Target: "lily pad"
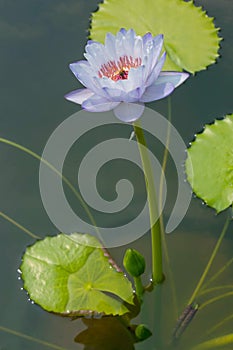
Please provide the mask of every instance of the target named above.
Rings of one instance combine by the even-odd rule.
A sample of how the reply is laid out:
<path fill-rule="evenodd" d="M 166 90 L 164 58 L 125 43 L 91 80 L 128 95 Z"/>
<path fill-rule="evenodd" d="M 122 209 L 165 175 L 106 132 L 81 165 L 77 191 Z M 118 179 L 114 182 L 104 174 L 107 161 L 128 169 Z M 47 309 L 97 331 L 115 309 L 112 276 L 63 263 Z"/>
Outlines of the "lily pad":
<path fill-rule="evenodd" d="M 187 177 L 195 194 L 218 212 L 220 212 L 232 205 L 233 201 L 233 113 L 220 120 L 216 120 L 214 124 L 206 125 L 204 131 L 196 136 L 195 141 L 191 143 L 191 146 L 188 150 L 188 157 L 186 161 L 186 169 Z"/>
<path fill-rule="evenodd" d="M 28 292 L 31 299 L 47 311 L 63 314 L 69 316 L 79 316 L 99 313 L 107 315 L 121 315 L 129 311 L 123 302 L 133 304 L 133 290 L 130 281 L 126 278 L 122 272 L 117 271 L 95 237 L 85 234 L 74 233 L 70 235 L 60 234 L 54 237 L 48 237 L 35 243 L 26 249 L 21 267 L 22 275 L 24 282 L 24 287 Z"/>
<path fill-rule="evenodd" d="M 164 48 L 167 52 L 167 58 L 163 69 L 179 71 L 183 69 L 192 73 L 205 69 L 209 65 L 215 62 L 216 58 L 219 56 L 218 52 L 220 39 L 218 35 L 219 28 L 214 27 L 213 18 L 207 16 L 201 7 L 196 7 L 192 1 L 174 0 L 106 0 L 104 3 L 99 5 L 99 10 L 92 15 L 91 29 L 90 35 L 93 40 L 103 42 L 107 32 L 116 33 L 121 28 L 129 29 L 133 28 L 138 35 L 143 35 L 150 31 L 153 35 L 164 34 Z"/>

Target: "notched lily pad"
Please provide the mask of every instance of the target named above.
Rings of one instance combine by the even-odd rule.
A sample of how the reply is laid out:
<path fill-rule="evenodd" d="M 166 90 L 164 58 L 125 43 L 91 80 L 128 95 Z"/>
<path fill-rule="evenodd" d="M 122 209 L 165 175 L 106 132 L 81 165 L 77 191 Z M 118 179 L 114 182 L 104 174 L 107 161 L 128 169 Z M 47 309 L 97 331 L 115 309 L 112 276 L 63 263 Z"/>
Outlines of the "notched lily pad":
<path fill-rule="evenodd" d="M 213 18 L 207 16 L 206 12 L 200 7 L 196 7 L 192 1 L 174 0 L 106 0 L 104 3 L 99 5 L 99 10 L 92 15 L 91 29 L 90 33 L 93 40 L 103 42 L 107 31 L 116 34 L 121 27 L 128 29 L 133 28 L 138 35 L 143 35 L 150 31 L 153 35 L 164 34 L 164 48 L 167 52 L 167 57 L 163 70 L 169 70 L 180 71 L 184 69 L 192 73 L 205 69 L 209 65 L 215 62 L 218 55 L 219 45 L 220 39 L 218 35 L 219 28 L 214 27 Z"/>
<path fill-rule="evenodd" d="M 109 260 L 97 239 L 91 235 L 75 233 L 70 235 L 63 234 L 53 237 L 46 237 L 45 239 L 38 241 L 33 245 L 27 248 L 21 265 L 22 277 L 24 281 L 24 287 L 28 292 L 31 299 L 47 311 L 63 314 L 70 316 L 82 316 L 88 314 L 92 314 L 99 313 L 107 315 L 121 315 L 129 311 L 123 302 L 133 304 L 133 290 L 130 281 L 125 277 L 123 273 L 116 270 L 113 264 Z"/>
<path fill-rule="evenodd" d="M 233 113 L 220 120 L 216 120 L 214 124 L 206 125 L 204 131 L 196 136 L 195 141 L 191 143 L 191 146 L 188 150 L 188 157 L 186 161 L 186 171 L 188 179 L 195 194 L 207 203 L 211 207 L 220 212 L 232 205 L 233 201 Z"/>

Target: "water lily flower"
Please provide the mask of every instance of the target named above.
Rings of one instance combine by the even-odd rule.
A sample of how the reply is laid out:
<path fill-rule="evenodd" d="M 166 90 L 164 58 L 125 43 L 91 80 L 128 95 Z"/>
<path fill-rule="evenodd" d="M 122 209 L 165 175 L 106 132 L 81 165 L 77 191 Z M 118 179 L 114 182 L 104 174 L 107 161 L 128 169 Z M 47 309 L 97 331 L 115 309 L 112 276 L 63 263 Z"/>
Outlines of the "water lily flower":
<path fill-rule="evenodd" d="M 122 29 L 115 36 L 109 32 L 106 36 L 105 45 L 94 41 L 89 41 L 85 47 L 86 51 L 84 55 L 86 59 L 70 64 L 70 68 L 76 77 L 86 88 L 73 91 L 65 96 L 66 99 L 81 105 L 83 109 L 92 112 L 101 112 L 113 110 L 116 117 L 122 121 L 127 122 L 133 122 L 139 118 L 143 113 L 145 103 L 161 99 L 172 93 L 175 88 L 181 84 L 188 78 L 189 74 L 180 72 L 169 72 L 161 71 L 165 61 L 166 53 L 161 54 L 163 43 L 163 35 L 158 35 L 153 37 L 151 33 L 147 33 L 143 37 L 136 35 L 133 29 L 128 30 Z"/>

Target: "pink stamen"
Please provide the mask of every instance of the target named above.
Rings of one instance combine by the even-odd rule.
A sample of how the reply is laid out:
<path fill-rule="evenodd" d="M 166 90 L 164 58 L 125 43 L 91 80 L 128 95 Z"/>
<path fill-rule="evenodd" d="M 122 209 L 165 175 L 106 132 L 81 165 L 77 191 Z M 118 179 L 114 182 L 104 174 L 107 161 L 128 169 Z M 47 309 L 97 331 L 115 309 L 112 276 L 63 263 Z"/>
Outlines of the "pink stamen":
<path fill-rule="evenodd" d="M 113 61 L 110 61 L 102 65 L 101 66 L 98 74 L 101 79 L 104 76 L 113 80 L 114 81 L 123 80 L 128 79 L 128 74 L 130 69 L 132 68 L 136 68 L 140 66 L 143 60 L 139 57 L 134 59 L 131 55 L 130 57 L 126 56 L 121 56 L 117 62 Z"/>

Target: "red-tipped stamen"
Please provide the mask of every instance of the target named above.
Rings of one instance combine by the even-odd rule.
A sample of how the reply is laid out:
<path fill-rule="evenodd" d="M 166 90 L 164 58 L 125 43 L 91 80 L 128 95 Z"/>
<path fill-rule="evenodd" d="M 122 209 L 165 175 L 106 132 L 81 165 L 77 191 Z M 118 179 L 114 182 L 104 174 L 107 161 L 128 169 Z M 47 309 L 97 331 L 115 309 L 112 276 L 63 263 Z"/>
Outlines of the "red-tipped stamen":
<path fill-rule="evenodd" d="M 141 58 L 136 58 L 134 59 L 131 55 L 130 57 L 126 56 L 121 56 L 117 62 L 113 61 L 110 61 L 102 65 L 101 66 L 98 74 L 101 79 L 104 76 L 113 80 L 114 81 L 123 80 L 128 79 L 128 74 L 130 69 L 132 68 L 136 68 L 140 66 L 142 62 Z"/>

